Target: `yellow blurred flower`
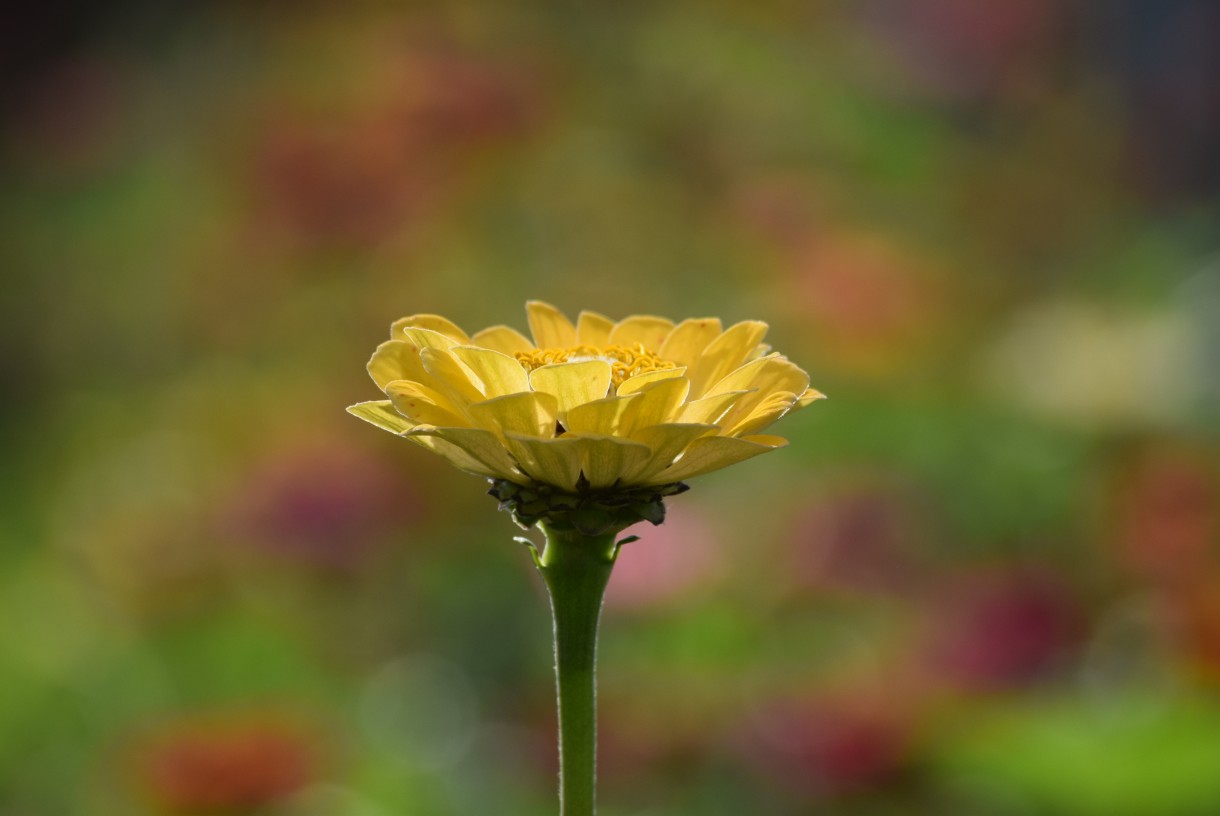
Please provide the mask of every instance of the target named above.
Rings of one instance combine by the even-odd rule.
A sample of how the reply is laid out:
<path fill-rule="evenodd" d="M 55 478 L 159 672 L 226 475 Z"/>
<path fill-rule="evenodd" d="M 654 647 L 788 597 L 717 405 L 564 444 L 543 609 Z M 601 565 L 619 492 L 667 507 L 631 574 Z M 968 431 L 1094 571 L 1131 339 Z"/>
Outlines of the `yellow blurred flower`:
<path fill-rule="evenodd" d="M 717 318 L 689 319 L 677 324 L 660 317 L 637 315 L 615 322 L 597 313 L 582 311 L 575 325 L 552 305 L 536 301 L 526 304 L 533 340 L 506 326 L 493 326 L 470 336 L 444 317 L 418 314 L 394 322 L 390 339 L 379 346 L 368 363 L 369 373 L 389 399 L 353 404 L 349 413 L 422 445 L 469 472 L 522 485 L 544 485 L 566 492 L 670 485 L 739 462 L 787 444 L 784 438 L 759 433 L 792 409 L 821 398 L 803 370 L 762 343 L 768 325 L 748 320 L 723 330 Z"/>

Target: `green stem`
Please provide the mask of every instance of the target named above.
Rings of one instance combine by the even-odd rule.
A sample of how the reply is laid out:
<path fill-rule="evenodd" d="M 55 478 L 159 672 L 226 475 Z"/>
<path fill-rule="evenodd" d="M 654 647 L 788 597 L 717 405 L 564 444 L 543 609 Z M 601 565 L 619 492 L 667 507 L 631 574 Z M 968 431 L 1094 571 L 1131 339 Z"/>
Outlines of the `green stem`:
<path fill-rule="evenodd" d="M 545 550 L 537 560 L 537 566 L 548 588 L 553 613 L 559 724 L 560 794 L 560 816 L 594 816 L 596 809 L 596 660 L 598 626 L 603 596 L 612 570 L 616 551 L 615 534 L 588 536 L 571 529 L 556 529 L 544 525 L 547 541 Z"/>

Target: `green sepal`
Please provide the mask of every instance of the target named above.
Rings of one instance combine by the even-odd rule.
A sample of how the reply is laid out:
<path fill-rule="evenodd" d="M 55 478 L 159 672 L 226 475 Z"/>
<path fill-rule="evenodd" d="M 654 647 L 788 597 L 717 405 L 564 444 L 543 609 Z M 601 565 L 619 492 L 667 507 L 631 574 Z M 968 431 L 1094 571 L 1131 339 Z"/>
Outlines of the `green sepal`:
<path fill-rule="evenodd" d="M 543 522 L 555 529 L 571 529 L 588 536 L 598 536 L 619 531 L 641 521 L 647 521 L 654 525 L 660 525 L 665 519 L 664 498 L 682 493 L 689 487 L 680 482 L 665 485 L 629 488 L 613 487 L 601 490 L 590 490 L 587 480 L 579 480 L 576 493 L 568 493 L 544 484 L 523 485 L 501 479 L 492 479 L 488 493 L 499 501 L 500 509 L 510 512 L 515 522 L 525 530 Z"/>

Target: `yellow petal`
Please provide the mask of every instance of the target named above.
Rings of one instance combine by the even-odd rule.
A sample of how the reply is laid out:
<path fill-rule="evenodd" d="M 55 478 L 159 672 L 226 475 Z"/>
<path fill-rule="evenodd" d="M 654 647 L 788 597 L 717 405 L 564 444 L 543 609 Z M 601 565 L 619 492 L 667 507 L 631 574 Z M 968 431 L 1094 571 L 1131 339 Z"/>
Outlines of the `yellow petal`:
<path fill-rule="evenodd" d="M 529 387 L 528 379 L 525 369 L 515 358 L 494 350 L 470 346 L 458 346 L 451 349 L 451 353 L 464 363 L 479 379 L 483 393 L 487 398 L 528 391 Z"/>
<path fill-rule="evenodd" d="M 651 449 L 646 445 L 618 437 L 604 436 L 583 436 L 578 438 L 582 448 L 581 467 L 583 473 L 591 488 L 596 489 L 608 488 L 625 477 L 629 473 L 640 470 L 648 461 L 651 456 Z"/>
<path fill-rule="evenodd" d="M 386 392 L 397 411 L 412 420 L 414 424 L 422 424 L 442 426 L 469 426 L 468 422 L 456 413 L 447 399 L 435 390 L 416 382 L 402 380 L 389 383 L 386 387 Z"/>
<path fill-rule="evenodd" d="M 826 399 L 826 395 L 812 388 L 808 388 L 797 400 L 798 407 L 805 407 L 817 400 Z"/>
<path fill-rule="evenodd" d="M 485 464 L 472 456 L 461 448 L 436 436 L 424 435 L 415 432 L 403 433 L 403 437 L 417 444 L 433 453 L 441 456 L 453 465 L 464 471 L 484 476 L 502 478 Z M 424 426 L 423 430 L 429 431 L 436 430 L 429 426 Z"/>
<path fill-rule="evenodd" d="M 424 368 L 432 378 L 432 385 L 450 404 L 456 413 L 463 413 L 470 403 L 484 401 L 484 396 L 472 382 L 470 373 L 459 360 L 448 351 L 432 348 L 423 348 L 421 352 L 421 358 Z"/>
<path fill-rule="evenodd" d="M 587 360 L 577 362 L 561 363 L 542 366 L 529 373 L 529 379 L 532 390 L 553 394 L 558 400 L 561 421 L 568 410 L 578 405 L 606 397 L 611 382 L 611 366 L 603 360 Z"/>
<path fill-rule="evenodd" d="M 691 394 L 696 397 L 701 397 L 709 393 L 709 387 L 740 366 L 757 348 L 767 330 L 767 324 L 760 321 L 744 321 L 731 327 L 710 343 L 692 367 L 688 376 L 691 380 Z"/>
<path fill-rule="evenodd" d="M 396 434 L 401 434 L 414 428 L 417 423 L 404 417 L 396 411 L 390 400 L 381 400 L 358 403 L 347 408 L 347 412 L 381 428 Z"/>
<path fill-rule="evenodd" d="M 389 382 L 404 379 L 418 381 L 429 380 L 430 376 L 424 370 L 418 347 L 403 340 L 393 340 L 380 343 L 367 364 L 367 369 L 371 377 L 383 391 Z"/>
<path fill-rule="evenodd" d="M 808 375 L 803 370 L 787 359 L 779 356 L 769 356 L 752 361 L 741 366 L 722 378 L 707 390 L 711 394 L 756 388 L 763 395 L 776 391 L 787 391 L 797 394 L 803 394 L 808 385 Z"/>
<path fill-rule="evenodd" d="M 527 391 L 521 393 L 509 394 L 471 405 L 468 410 L 474 422 L 479 426 L 493 432 L 502 437 L 509 434 L 549 438 L 554 436 L 557 419 L 557 400 L 551 394 Z"/>
<path fill-rule="evenodd" d="M 405 327 L 400 330 L 403 339 L 421 349 L 430 348 L 445 350 L 457 345 L 457 341 L 443 333 L 424 328 L 412 327 Z"/>
<path fill-rule="evenodd" d="M 688 402 L 682 406 L 678 414 L 678 421 L 682 423 L 718 424 L 721 419 L 734 404 L 745 395 L 752 392 L 746 390 L 723 393 L 710 396 Z"/>
<path fill-rule="evenodd" d="M 760 435 L 740 438 L 719 436 L 707 436 L 694 441 L 679 460 L 669 468 L 653 475 L 648 482 L 652 484 L 662 484 L 680 481 L 710 472 L 748 459 L 786 445 L 788 440 L 773 436 Z"/>
<path fill-rule="evenodd" d="M 770 356 L 747 363 L 720 380 L 709 390 L 712 394 L 742 390 L 754 389 L 754 393 L 742 397 L 722 419 L 720 424 L 726 428 L 732 427 L 751 414 L 774 393 L 787 393 L 793 400 L 795 394 L 803 393 L 808 385 L 808 375 L 801 369 L 783 357 Z"/>
<path fill-rule="evenodd" d="M 567 412 L 563 424 L 567 431 L 580 434 L 629 436 L 635 429 L 672 421 L 688 390 L 690 384 L 680 377 L 660 379 L 648 384 L 636 393 L 611 397 L 578 405 Z"/>
<path fill-rule="evenodd" d="M 566 431 L 576 434 L 605 435 L 613 435 L 618 432 L 620 421 L 628 405 L 636 397 L 629 395 L 608 397 L 576 405 L 565 413 L 563 424 Z"/>
<path fill-rule="evenodd" d="M 614 321 L 598 313 L 590 311 L 582 311 L 578 317 L 577 326 L 577 343 L 583 345 L 603 347 L 609 344 L 610 331 L 614 328 Z"/>
<path fill-rule="evenodd" d="M 701 318 L 699 319 L 688 319 L 678 324 L 668 336 L 658 352 L 661 358 L 681 365 L 691 365 L 711 342 L 719 336 L 722 329 L 720 320 L 716 318 Z"/>
<path fill-rule="evenodd" d="M 667 369 L 658 369 L 633 376 L 627 379 L 618 387 L 617 392 L 618 396 L 625 396 L 637 392 L 646 386 L 664 379 L 674 378 L 683 376 L 686 371 L 685 366 Z"/>
<path fill-rule="evenodd" d="M 509 434 L 506 439 L 508 449 L 526 474 L 535 481 L 554 486 L 569 492 L 575 489 L 581 469 L 582 446 L 579 438 L 567 437 L 544 439 Z"/>
<path fill-rule="evenodd" d="M 510 327 L 502 325 L 496 325 L 477 332 L 471 339 L 471 344 L 494 350 L 512 356 L 518 352 L 530 351 L 534 348 L 533 344 L 523 335 Z"/>
<path fill-rule="evenodd" d="M 697 439 L 715 433 L 719 430 L 715 425 L 669 423 L 643 428 L 638 430 L 631 435 L 631 440 L 646 444 L 652 452 L 647 462 L 635 472 L 627 474 L 625 481 L 632 484 L 649 484 L 652 476 L 670 466 L 678 455 Z"/>
<path fill-rule="evenodd" d="M 609 344 L 633 348 L 638 342 L 647 349 L 657 353 L 675 327 L 672 321 L 660 317 L 647 315 L 635 315 L 624 319 L 615 325 L 609 336 Z"/>
<path fill-rule="evenodd" d="M 630 435 L 635 429 L 674 421 L 679 408 L 685 399 L 691 384 L 684 378 L 671 378 L 661 380 L 645 387 L 632 398 L 625 408 L 619 422 L 618 434 Z"/>
<path fill-rule="evenodd" d="M 442 316 L 429 314 L 418 314 L 398 319 L 391 325 L 391 339 L 402 339 L 401 330 L 407 328 L 422 328 L 441 333 L 459 343 L 466 344 L 470 342 L 468 335 L 458 326 Z"/>
<path fill-rule="evenodd" d="M 726 421 L 724 428 L 724 435 L 741 437 L 759 432 L 772 424 L 791 410 L 796 401 L 796 395 L 789 392 L 776 392 L 768 395 L 765 399 L 750 410 L 748 414 L 734 421 Z"/>
<path fill-rule="evenodd" d="M 468 428 L 418 427 L 408 432 L 408 438 L 425 438 L 447 444 L 433 446 L 434 450 L 464 469 L 482 475 L 519 481 L 524 477 L 500 440 L 488 430 Z M 476 464 L 472 467 L 470 462 L 459 464 L 460 457 L 453 453 L 454 448 Z"/>
<path fill-rule="evenodd" d="M 535 344 L 539 349 L 558 348 L 569 348 L 576 345 L 577 337 L 576 330 L 568 318 L 553 306 L 541 301 L 531 301 L 526 304 L 528 320 Z"/>

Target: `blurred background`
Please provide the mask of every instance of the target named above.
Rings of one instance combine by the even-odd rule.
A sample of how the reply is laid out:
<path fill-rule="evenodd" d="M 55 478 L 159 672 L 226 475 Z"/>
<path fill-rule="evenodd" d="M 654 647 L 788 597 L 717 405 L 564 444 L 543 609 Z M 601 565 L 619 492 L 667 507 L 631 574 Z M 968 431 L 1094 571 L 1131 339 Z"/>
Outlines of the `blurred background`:
<path fill-rule="evenodd" d="M 704 2 L 41 3 L 6 13 L 0 36 L 0 383 L 0 814 L 371 816 L 554 813 L 553 683 L 546 598 L 513 526 L 475 478 L 342 412 L 345 405 L 379 396 L 363 365 L 397 316 L 440 312 L 470 330 L 501 322 L 524 329 L 524 300 L 540 297 L 569 310 L 769 320 L 773 345 L 806 368 L 830 399 L 780 423 L 790 448 L 699 480 L 670 504 L 670 521 L 625 548 L 606 603 L 601 654 L 601 792 L 605 816 L 769 815 L 1198 816 L 1220 812 L 1220 8 L 1207 0 L 908 0 Z"/>

